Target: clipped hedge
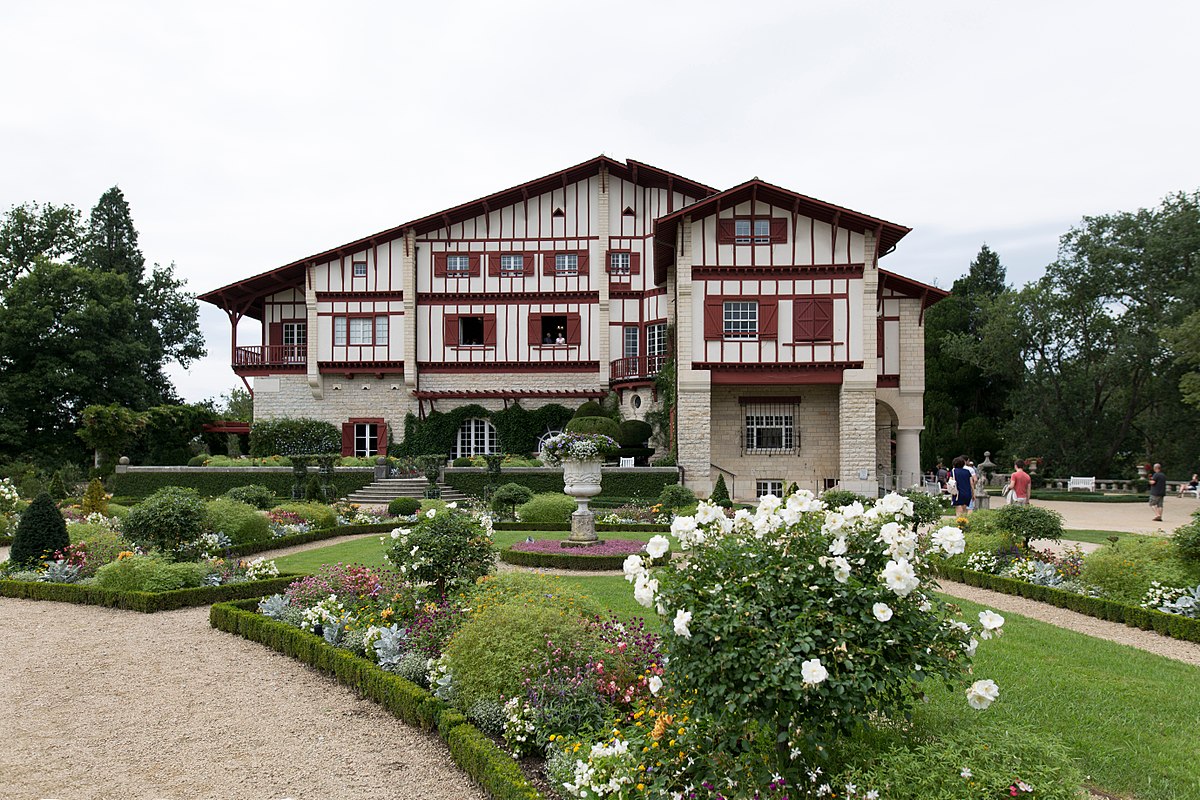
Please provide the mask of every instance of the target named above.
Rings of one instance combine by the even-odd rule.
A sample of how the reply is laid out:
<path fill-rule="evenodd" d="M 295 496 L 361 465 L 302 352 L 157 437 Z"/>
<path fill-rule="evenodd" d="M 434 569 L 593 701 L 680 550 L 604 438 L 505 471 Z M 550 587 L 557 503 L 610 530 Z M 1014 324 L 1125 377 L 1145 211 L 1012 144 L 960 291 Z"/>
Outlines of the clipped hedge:
<path fill-rule="evenodd" d="M 140 471 L 117 472 L 111 478 L 114 495 L 126 498 L 144 499 L 158 489 L 168 486 L 177 486 L 196 489 L 202 496 L 219 497 L 235 487 L 257 484 L 265 486 L 280 498 L 290 498 L 294 480 L 291 468 L 225 468 L 197 467 L 158 472 Z M 373 469 L 337 469 L 332 480 L 336 495 L 342 498 L 375 481 Z M 317 470 L 309 469 L 309 475 L 315 475 Z"/>
<path fill-rule="evenodd" d="M 574 554 L 580 551 L 586 551 L 586 548 L 564 548 L 564 553 L 550 553 L 521 551 L 508 548 L 500 551 L 500 560 L 510 564 L 521 566 L 589 571 L 621 570 L 627 555 L 598 555 Z M 669 562 L 670 553 L 653 561 L 654 566 L 662 566 Z"/>
<path fill-rule="evenodd" d="M 671 526 L 667 524 L 647 523 L 612 524 L 597 523 L 595 527 L 596 531 L 613 532 L 669 532 Z M 502 522 L 504 523 L 493 523 L 493 530 L 538 531 L 568 532 L 571 528 L 569 524 L 543 523 Z"/>
<path fill-rule="evenodd" d="M 462 715 L 408 680 L 380 668 L 369 660 L 328 644 L 321 637 L 262 616 L 256 612 L 257 600 L 215 604 L 210 611 L 210 624 L 215 628 L 259 643 L 334 676 L 338 681 L 381 705 L 391 714 L 406 723 L 439 733 L 447 741 L 453 761 L 476 781 L 495 800 L 541 800 L 542 796 L 529 782 L 515 761 L 489 738 L 465 720 Z"/>
<path fill-rule="evenodd" d="M 146 613 L 151 613 L 245 598 L 255 598 L 283 591 L 302 575 L 289 573 L 263 580 L 219 586 L 208 586 L 162 592 L 125 592 L 72 584 L 0 580 L 0 596 L 16 598 L 102 606 Z"/>
<path fill-rule="evenodd" d="M 0 535 L 0 546 L 10 546 L 13 540 L 13 536 L 9 535 Z"/>
<path fill-rule="evenodd" d="M 1006 577 L 998 576 L 939 563 L 935 568 L 941 577 L 969 585 L 1035 600 L 1090 616 L 1127 625 L 1185 641 L 1200 642 L 1200 621 L 1158 611 L 1125 604 L 1102 598 L 1095 598 L 1056 588 L 1038 585 Z"/>
<path fill-rule="evenodd" d="M 490 483 L 516 483 L 528 487 L 535 493 L 561 493 L 563 489 L 563 479 L 561 470 L 553 468 L 529 468 L 503 469 L 498 479 L 488 475 L 484 469 L 447 468 L 443 478 L 444 483 L 468 495 L 482 497 L 486 486 Z M 618 498 L 637 498 L 649 502 L 658 499 L 664 486 L 678 484 L 679 478 L 677 469 L 653 469 L 621 470 L 615 468 L 603 470 L 601 500 L 611 497 Z"/>
<path fill-rule="evenodd" d="M 224 552 L 226 556 L 237 557 L 284 548 L 311 542 L 366 533 L 378 533 L 389 532 L 399 525 L 394 522 L 385 523 L 343 526 L 310 531 L 281 537 L 262 542 L 248 543 L 229 547 Z"/>

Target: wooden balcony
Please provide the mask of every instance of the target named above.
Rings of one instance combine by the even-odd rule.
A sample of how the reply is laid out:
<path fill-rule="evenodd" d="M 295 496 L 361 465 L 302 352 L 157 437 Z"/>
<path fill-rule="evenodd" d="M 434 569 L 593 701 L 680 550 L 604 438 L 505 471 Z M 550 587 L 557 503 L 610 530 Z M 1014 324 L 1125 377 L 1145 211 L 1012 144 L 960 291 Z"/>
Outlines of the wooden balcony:
<path fill-rule="evenodd" d="M 610 383 L 651 382 L 666 362 L 668 356 L 662 355 L 627 357 L 612 361 L 610 367 Z"/>
<path fill-rule="evenodd" d="M 307 345 L 269 345 L 265 346 L 237 346 L 233 352 L 233 370 L 240 374 L 265 374 L 275 372 L 304 372 L 307 366 Z"/>

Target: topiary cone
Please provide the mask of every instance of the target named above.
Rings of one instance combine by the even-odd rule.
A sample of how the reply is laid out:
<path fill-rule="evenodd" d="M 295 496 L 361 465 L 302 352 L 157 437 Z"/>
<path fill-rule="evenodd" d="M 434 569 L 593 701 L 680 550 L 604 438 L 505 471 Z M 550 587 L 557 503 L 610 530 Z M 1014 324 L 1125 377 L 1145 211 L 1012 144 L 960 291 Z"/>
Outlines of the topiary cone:
<path fill-rule="evenodd" d="M 49 494 L 43 491 L 22 514 L 14 536 L 9 558 L 13 565 L 33 566 L 39 564 L 47 556 L 70 545 L 65 521 Z"/>

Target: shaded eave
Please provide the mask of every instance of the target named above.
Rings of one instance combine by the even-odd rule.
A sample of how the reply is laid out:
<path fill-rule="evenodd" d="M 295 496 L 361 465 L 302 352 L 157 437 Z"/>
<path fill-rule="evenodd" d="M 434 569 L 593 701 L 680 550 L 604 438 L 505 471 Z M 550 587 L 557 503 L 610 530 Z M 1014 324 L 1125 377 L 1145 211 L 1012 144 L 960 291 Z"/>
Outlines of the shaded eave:
<path fill-rule="evenodd" d="M 289 288 L 303 288 L 305 266 L 334 259 L 400 237 L 410 229 L 417 235 L 429 233 L 596 175 L 605 166 L 609 174 L 642 186 L 672 190 L 693 198 L 709 197 L 717 193 L 716 189 L 645 163 L 628 159 L 624 163 L 602 155 L 571 167 L 454 207 L 400 225 L 304 258 L 277 268 L 202 294 L 197 298 L 234 313 L 261 320 L 264 296 Z"/>
<path fill-rule="evenodd" d="M 879 282 L 878 287 L 880 292 L 889 289 L 905 296 L 920 299 L 922 303 L 922 310 L 949 296 L 950 292 L 883 269 L 879 269 Z"/>
<path fill-rule="evenodd" d="M 886 255 L 912 229 L 907 227 L 803 195 L 755 178 L 730 189 L 711 195 L 689 206 L 659 218 L 654 225 L 655 259 L 655 278 L 658 283 L 665 282 L 667 269 L 674 263 L 677 228 L 686 216 L 694 219 L 714 215 L 725 209 L 747 201 L 760 200 L 776 207 L 792 210 L 793 214 L 806 216 L 859 233 L 873 232 L 877 237 L 879 255 Z"/>

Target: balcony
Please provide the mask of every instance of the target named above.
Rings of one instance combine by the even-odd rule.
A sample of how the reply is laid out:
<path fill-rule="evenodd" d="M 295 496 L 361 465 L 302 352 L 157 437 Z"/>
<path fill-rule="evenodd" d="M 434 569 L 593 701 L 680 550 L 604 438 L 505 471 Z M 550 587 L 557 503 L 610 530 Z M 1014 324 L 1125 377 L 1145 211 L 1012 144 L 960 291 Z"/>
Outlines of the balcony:
<path fill-rule="evenodd" d="M 235 347 L 233 353 L 233 368 L 236 372 L 252 374 L 257 373 L 263 374 L 273 372 L 304 372 L 307 365 L 307 345 L 291 345 L 243 346 Z"/>
<path fill-rule="evenodd" d="M 667 355 L 626 357 L 612 361 L 610 367 L 610 382 L 614 384 L 621 383 L 644 382 L 651 382 L 666 362 Z"/>

